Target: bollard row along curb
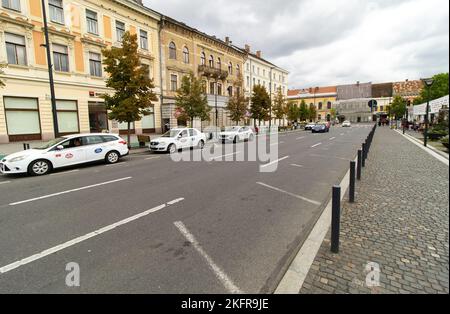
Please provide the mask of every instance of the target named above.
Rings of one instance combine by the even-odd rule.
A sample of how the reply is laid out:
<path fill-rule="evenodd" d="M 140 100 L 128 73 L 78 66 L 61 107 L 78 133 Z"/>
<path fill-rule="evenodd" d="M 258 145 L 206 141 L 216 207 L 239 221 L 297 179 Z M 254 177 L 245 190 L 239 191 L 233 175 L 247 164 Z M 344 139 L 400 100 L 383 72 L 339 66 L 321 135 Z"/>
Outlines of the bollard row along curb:
<path fill-rule="evenodd" d="M 376 132 L 377 125 L 375 124 L 371 130 L 364 143 L 362 143 L 362 149 L 358 149 L 357 160 L 357 164 L 354 160 L 350 162 L 349 194 L 349 202 L 354 204 L 355 200 L 355 192 L 356 178 L 359 182 L 361 180 L 362 172 L 362 168 L 365 168 L 366 160 L 368 157 L 375 132 Z M 341 218 L 341 186 L 333 186 L 332 193 L 332 212 L 331 235 L 331 252 L 335 254 L 339 253 L 340 222 Z"/>

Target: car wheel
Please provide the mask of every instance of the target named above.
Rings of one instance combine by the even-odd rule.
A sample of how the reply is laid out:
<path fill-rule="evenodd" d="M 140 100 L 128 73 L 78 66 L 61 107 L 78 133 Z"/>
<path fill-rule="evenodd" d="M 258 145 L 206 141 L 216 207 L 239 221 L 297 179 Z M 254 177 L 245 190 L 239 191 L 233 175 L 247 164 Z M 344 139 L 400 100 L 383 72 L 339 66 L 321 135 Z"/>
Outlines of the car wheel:
<path fill-rule="evenodd" d="M 28 173 L 31 175 L 36 176 L 40 176 L 48 174 L 52 169 L 52 165 L 49 161 L 45 160 L 36 160 L 31 163 L 28 168 Z"/>
<path fill-rule="evenodd" d="M 236 137 L 234 137 L 233 142 L 233 143 L 237 143 L 238 142 L 238 138 Z"/>
<path fill-rule="evenodd" d="M 107 153 L 105 157 L 105 162 L 108 164 L 114 164 L 118 162 L 120 158 L 120 154 L 116 151 L 111 151 Z"/>
<path fill-rule="evenodd" d="M 169 154 L 173 154 L 177 152 L 177 150 L 175 144 L 171 144 L 170 146 L 169 144 L 168 150 Z"/>

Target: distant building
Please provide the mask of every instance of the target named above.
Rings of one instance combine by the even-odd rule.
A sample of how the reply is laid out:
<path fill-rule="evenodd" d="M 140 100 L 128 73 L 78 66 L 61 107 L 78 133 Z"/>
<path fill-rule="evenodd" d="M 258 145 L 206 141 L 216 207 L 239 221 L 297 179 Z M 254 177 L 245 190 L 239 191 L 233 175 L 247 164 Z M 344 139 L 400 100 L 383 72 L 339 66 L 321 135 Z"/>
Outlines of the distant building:
<path fill-rule="evenodd" d="M 296 89 L 288 91 L 288 101 L 292 101 L 298 106 L 300 106 L 301 102 L 304 101 L 308 107 L 314 105 L 317 111 L 317 115 L 316 119 L 319 121 L 323 120 L 327 121 L 331 121 L 332 117 L 332 110 L 335 106 L 337 95 L 337 91 L 336 86 L 328 86 L 326 87 L 315 87 L 303 89 Z"/>
<path fill-rule="evenodd" d="M 365 122 L 371 122 L 374 120 L 373 113 L 368 103 L 372 100 L 372 83 L 362 83 L 358 82 L 355 84 L 341 85 L 337 87 L 337 92 L 336 113 L 340 121 L 348 120 L 354 123 Z"/>

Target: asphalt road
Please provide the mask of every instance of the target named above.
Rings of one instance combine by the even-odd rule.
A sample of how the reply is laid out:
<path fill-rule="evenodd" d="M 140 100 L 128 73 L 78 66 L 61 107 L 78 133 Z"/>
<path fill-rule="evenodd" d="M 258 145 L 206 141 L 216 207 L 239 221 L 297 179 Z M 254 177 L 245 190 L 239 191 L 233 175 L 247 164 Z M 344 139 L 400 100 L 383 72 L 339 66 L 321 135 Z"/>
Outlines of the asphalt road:
<path fill-rule="evenodd" d="M 121 163 L 110 166 L 99 164 L 64 170 L 45 177 L 0 177 L 0 293 L 270 293 L 275 289 L 290 258 L 309 232 L 330 196 L 331 186 L 340 182 L 361 144 L 371 129 L 369 125 L 357 125 L 347 129 L 335 126 L 329 133 L 317 134 L 301 131 L 281 135 L 278 140 L 279 160 L 277 171 L 273 173 L 261 173 L 259 162 L 220 161 L 206 162 L 174 162 L 169 155 L 147 153 L 126 157 Z M 76 262 L 80 268 L 80 287 L 66 286 L 66 264 Z M 225 153 L 218 151 L 214 156 L 220 156 Z"/>

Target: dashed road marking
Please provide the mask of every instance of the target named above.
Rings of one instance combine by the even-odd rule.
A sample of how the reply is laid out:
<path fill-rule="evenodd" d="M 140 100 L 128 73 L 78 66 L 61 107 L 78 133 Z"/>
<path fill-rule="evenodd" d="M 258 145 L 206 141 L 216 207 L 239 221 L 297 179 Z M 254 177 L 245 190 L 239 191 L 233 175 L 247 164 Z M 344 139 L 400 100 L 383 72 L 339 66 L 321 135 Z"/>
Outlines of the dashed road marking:
<path fill-rule="evenodd" d="M 87 240 L 94 237 L 112 230 L 118 227 L 126 224 L 156 212 L 168 206 L 175 204 L 184 200 L 184 198 L 180 198 L 165 204 L 163 204 L 138 214 L 114 223 L 92 232 L 48 249 L 41 252 L 20 260 L 7 265 L 0 268 L 0 274 L 5 273 L 20 267 L 45 257 Z"/>
<path fill-rule="evenodd" d="M 318 146 L 322 145 L 322 143 L 318 143 L 310 147 L 313 148 L 314 148 Z"/>
<path fill-rule="evenodd" d="M 289 156 L 285 156 L 285 157 L 278 159 L 267 164 L 261 165 L 260 168 L 264 168 L 272 165 L 288 158 L 289 158 Z"/>
<path fill-rule="evenodd" d="M 261 182 L 255 182 L 260 185 L 276 191 L 289 195 L 293 197 L 297 198 L 315 205 L 321 205 L 321 203 L 317 201 L 301 196 L 284 190 L 271 186 Z"/>
<path fill-rule="evenodd" d="M 4 182 L 0 182 L 0 185 L 5 184 L 11 183 L 11 181 L 2 181 Z"/>
<path fill-rule="evenodd" d="M 195 237 L 187 228 L 181 221 L 174 222 L 174 224 L 179 231 L 192 245 L 195 249 L 206 261 L 208 265 L 212 270 L 220 282 L 222 283 L 229 293 L 236 294 L 241 294 L 243 293 L 236 285 L 227 275 L 212 259 L 204 250 Z"/>
<path fill-rule="evenodd" d="M 124 177 L 126 178 L 122 178 L 91 185 L 73 189 L 60 192 L 46 195 L 17 202 L 11 203 L 8 205 L 13 206 L 31 202 L 44 199 L 53 197 L 78 191 L 89 189 L 95 187 L 106 185 L 123 181 L 128 180 L 133 178 L 131 177 Z"/>
<path fill-rule="evenodd" d="M 291 166 L 300 168 L 304 168 L 304 166 L 302 165 L 295 164 L 291 164 Z"/>

